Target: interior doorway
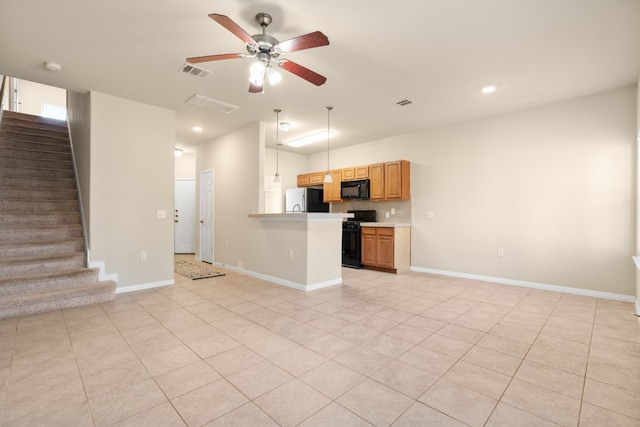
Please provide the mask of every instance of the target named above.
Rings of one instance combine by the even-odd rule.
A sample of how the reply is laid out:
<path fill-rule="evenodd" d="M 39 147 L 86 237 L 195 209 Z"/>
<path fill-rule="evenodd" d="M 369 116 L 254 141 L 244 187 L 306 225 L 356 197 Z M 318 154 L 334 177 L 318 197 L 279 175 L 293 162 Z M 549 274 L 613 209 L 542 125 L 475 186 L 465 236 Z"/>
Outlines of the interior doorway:
<path fill-rule="evenodd" d="M 214 255 L 213 251 L 214 241 L 214 228 L 213 224 L 214 208 L 214 170 L 205 170 L 200 172 L 200 237 L 199 253 L 201 262 L 213 263 Z"/>
<path fill-rule="evenodd" d="M 174 234 L 174 253 L 179 254 L 190 254 L 195 253 L 195 240 L 196 226 L 195 203 L 195 192 L 196 184 L 195 180 L 176 180 L 175 185 Z"/>

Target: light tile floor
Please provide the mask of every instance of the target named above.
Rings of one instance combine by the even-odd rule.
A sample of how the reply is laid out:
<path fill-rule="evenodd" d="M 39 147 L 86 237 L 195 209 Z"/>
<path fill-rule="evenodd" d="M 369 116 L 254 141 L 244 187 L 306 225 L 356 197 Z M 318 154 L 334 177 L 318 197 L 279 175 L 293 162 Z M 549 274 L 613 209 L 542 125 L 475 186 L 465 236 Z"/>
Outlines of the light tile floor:
<path fill-rule="evenodd" d="M 175 286 L 117 295 L 115 302 L 0 321 L 0 417 L 2 426 L 318 426 L 640 426 L 640 326 L 629 303 L 417 273 L 394 275 L 370 271 L 343 269 L 344 285 L 306 293 L 227 271 L 226 276 L 193 281 L 177 275 Z"/>

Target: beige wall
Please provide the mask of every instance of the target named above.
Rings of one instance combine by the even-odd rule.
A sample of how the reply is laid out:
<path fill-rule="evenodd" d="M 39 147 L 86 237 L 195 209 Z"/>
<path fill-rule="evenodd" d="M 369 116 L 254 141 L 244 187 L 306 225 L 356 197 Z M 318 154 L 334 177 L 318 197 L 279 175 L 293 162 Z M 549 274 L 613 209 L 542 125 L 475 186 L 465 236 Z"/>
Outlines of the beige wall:
<path fill-rule="evenodd" d="M 90 180 L 91 201 L 90 206 L 90 237 L 91 261 L 104 261 L 107 274 L 117 273 L 119 287 L 160 285 L 173 283 L 173 220 L 175 112 L 91 91 L 90 120 L 91 125 Z M 157 219 L 156 210 L 166 210 L 167 218 Z M 147 260 L 141 260 L 140 251 L 147 251 Z"/>
<path fill-rule="evenodd" d="M 214 261 L 236 267 L 250 268 L 252 263 L 248 258 L 251 245 L 248 232 L 249 224 L 248 214 L 260 212 L 260 201 L 263 197 L 262 190 L 264 154 L 264 127 L 262 123 L 256 122 L 197 147 L 196 156 L 196 172 L 197 176 L 196 189 L 200 188 L 200 171 L 214 169 Z M 196 212 L 200 212 L 199 190 L 196 190 Z M 196 256 L 199 257 L 199 230 L 196 234 Z"/>
<path fill-rule="evenodd" d="M 196 157 L 195 153 L 183 153 L 182 157 L 175 158 L 175 179 L 196 179 Z"/>
<path fill-rule="evenodd" d="M 90 238 L 90 211 L 89 211 L 91 191 L 90 190 L 90 162 L 91 156 L 90 133 L 91 129 L 90 116 L 90 97 L 89 93 L 80 93 L 69 91 L 67 93 L 67 103 L 69 127 L 72 141 L 72 147 L 76 165 L 84 224 L 87 242 Z"/>
<path fill-rule="evenodd" d="M 630 295 L 635 295 L 634 265 L 629 260 L 635 252 L 635 203 L 636 87 L 632 86 L 592 96 L 509 114 L 427 130 L 332 151 L 332 168 L 402 159 L 411 160 L 412 210 L 412 266 L 422 268 Z M 326 160 L 326 153 L 309 156 L 308 171 L 323 170 Z M 496 257 L 497 248 L 504 248 L 505 257 Z M 434 211 L 434 219 L 426 219 L 426 211 Z"/>
<path fill-rule="evenodd" d="M 20 112 L 33 115 L 41 116 L 41 104 L 46 104 L 53 105 L 65 108 L 67 99 L 66 90 L 25 80 L 19 80 L 18 84 L 19 108 Z"/>

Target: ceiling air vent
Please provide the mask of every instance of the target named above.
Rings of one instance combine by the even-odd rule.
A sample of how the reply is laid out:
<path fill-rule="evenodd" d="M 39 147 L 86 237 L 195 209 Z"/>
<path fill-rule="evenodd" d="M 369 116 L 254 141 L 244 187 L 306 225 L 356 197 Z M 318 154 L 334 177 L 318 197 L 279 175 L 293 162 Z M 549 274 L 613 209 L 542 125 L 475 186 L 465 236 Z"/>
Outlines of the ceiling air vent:
<path fill-rule="evenodd" d="M 404 107 L 415 103 L 413 100 L 407 99 L 406 99 L 396 102 L 396 105 Z"/>
<path fill-rule="evenodd" d="M 212 73 L 209 71 L 198 67 L 188 63 L 186 63 L 180 68 L 179 72 L 204 79 L 205 78 Z"/>
<path fill-rule="evenodd" d="M 226 103 L 221 101 L 210 98 L 202 95 L 195 94 L 187 100 L 186 103 L 192 105 L 199 107 L 213 110 L 224 113 L 231 113 L 235 111 L 241 107 L 235 105 Z"/>

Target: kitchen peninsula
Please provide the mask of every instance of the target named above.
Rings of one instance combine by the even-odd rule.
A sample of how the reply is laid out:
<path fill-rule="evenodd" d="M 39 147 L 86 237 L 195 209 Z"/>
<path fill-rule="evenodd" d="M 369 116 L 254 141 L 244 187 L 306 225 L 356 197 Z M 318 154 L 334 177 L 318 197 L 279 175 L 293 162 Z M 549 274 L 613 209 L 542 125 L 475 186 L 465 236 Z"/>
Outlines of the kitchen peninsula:
<path fill-rule="evenodd" d="M 256 254 L 249 259 L 256 260 L 253 265 L 244 267 L 255 272 L 257 277 L 297 289 L 308 291 L 341 284 L 342 280 L 342 219 L 353 217 L 353 214 L 343 213 L 288 213 L 284 214 L 250 214 L 249 218 L 256 220 L 248 222 L 253 239 L 252 250 Z"/>

